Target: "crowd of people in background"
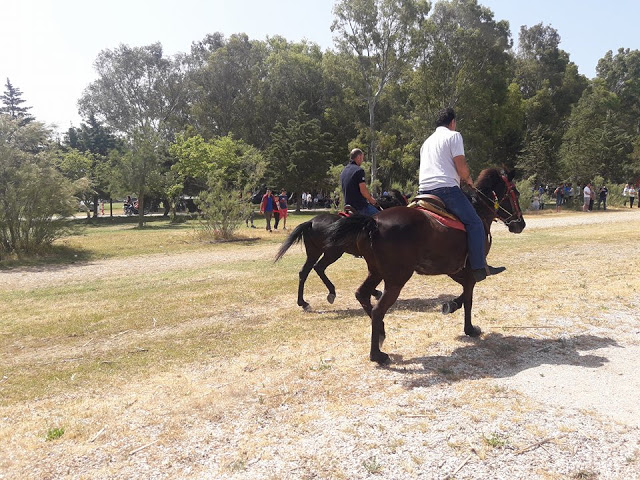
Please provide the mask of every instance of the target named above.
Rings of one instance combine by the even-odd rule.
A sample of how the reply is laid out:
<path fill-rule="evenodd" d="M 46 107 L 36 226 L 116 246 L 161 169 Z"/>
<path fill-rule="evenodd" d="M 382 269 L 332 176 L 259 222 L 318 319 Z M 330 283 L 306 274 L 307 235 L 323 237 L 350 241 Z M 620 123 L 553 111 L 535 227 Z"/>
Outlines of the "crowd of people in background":
<path fill-rule="evenodd" d="M 260 204 L 260 213 L 264 215 L 266 220 L 266 230 L 272 233 L 271 223 L 271 219 L 274 218 L 274 226 L 273 228 L 277 230 L 280 222 L 282 219 L 283 226 L 283 230 L 287 230 L 286 225 L 288 214 L 288 199 L 286 190 L 282 189 L 280 195 L 274 195 L 270 189 L 267 189 Z"/>
<path fill-rule="evenodd" d="M 578 198 L 582 200 L 582 211 L 587 212 L 593 211 L 594 207 L 598 210 L 607 210 L 609 193 L 608 187 L 604 184 L 596 187 L 590 181 L 583 186 L 579 184 L 575 187 L 570 183 L 559 183 L 554 189 L 553 187 L 541 185 L 535 189 L 530 208 L 533 210 L 540 210 L 545 208 L 545 195 L 553 200 L 555 204 L 555 211 L 560 212 L 563 206 L 567 205 L 573 207 Z M 632 183 L 627 183 L 621 193 L 623 200 L 623 207 L 629 203 L 630 208 L 633 208 L 634 203 L 640 192 Z M 637 205 L 640 209 L 640 200 Z"/>

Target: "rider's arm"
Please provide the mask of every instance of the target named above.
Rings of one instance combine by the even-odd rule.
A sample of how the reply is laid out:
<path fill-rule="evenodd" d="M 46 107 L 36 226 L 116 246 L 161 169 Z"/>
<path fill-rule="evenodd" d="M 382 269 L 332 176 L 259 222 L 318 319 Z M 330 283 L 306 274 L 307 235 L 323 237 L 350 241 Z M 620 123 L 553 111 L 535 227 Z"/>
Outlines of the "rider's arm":
<path fill-rule="evenodd" d="M 472 187 L 474 186 L 472 178 L 464 155 L 460 155 L 453 158 L 454 165 L 461 180 L 467 184 Z"/>
<path fill-rule="evenodd" d="M 362 194 L 362 195 L 370 204 L 375 206 L 377 204 L 376 200 L 372 197 L 367 188 L 366 184 L 363 182 L 359 184 L 360 193 Z"/>

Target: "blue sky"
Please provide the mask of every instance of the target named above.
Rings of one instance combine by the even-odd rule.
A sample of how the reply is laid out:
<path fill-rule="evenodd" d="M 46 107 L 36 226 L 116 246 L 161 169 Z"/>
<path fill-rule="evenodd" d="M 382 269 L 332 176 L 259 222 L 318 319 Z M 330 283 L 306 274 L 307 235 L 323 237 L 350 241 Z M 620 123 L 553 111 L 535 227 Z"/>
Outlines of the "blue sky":
<path fill-rule="evenodd" d="M 331 30 L 333 0 L 112 0 L 101 2 L 90 0 L 2 0 L 3 25 L 0 31 L 0 80 L 2 92 L 7 78 L 23 92 L 23 97 L 38 120 L 57 125 L 63 132 L 72 124 L 79 125 L 76 103 L 84 88 L 95 78 L 93 63 L 100 50 L 116 48 L 120 43 L 138 46 L 160 41 L 168 55 L 189 51 L 191 43 L 201 39 L 208 33 L 219 31 L 227 35 L 245 31 L 251 38 L 263 39 L 267 36 L 281 35 L 292 41 L 307 39 L 317 43 L 324 49 L 333 47 Z M 597 61 L 609 50 L 617 51 L 619 47 L 640 49 L 640 35 L 637 24 L 640 17 L 640 0 L 623 0 L 609 4 L 599 0 L 480 0 L 481 4 L 491 8 L 498 20 L 508 20 L 515 41 L 521 25 L 531 26 L 542 22 L 557 29 L 562 39 L 561 46 L 587 77 L 594 78 Z"/>

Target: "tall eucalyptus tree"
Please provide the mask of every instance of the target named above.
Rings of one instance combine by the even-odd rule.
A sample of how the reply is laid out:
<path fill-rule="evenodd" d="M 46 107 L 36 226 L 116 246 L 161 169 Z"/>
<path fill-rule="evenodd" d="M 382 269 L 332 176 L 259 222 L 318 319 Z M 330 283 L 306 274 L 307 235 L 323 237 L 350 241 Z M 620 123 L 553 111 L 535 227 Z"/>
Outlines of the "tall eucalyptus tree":
<path fill-rule="evenodd" d="M 334 40 L 340 52 L 353 56 L 353 67 L 359 71 L 363 82 L 363 91 L 359 93 L 366 99 L 369 116 L 369 160 L 371 164 L 371 183 L 375 185 L 378 167 L 377 160 L 377 141 L 376 108 L 388 84 L 399 80 L 406 67 L 414 64 L 414 40 L 423 26 L 431 4 L 425 0 L 338 0 L 334 7 L 335 19 L 331 28 L 335 35 Z"/>

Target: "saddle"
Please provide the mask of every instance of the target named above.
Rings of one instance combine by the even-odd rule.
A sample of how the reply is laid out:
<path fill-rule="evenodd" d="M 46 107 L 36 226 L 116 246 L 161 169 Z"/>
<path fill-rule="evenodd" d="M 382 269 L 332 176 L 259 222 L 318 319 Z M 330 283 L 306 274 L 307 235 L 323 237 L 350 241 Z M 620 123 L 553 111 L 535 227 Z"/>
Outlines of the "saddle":
<path fill-rule="evenodd" d="M 463 223 L 454 215 L 447 211 L 444 203 L 440 198 L 435 195 L 429 194 L 419 194 L 409 203 L 408 208 L 418 208 L 435 219 L 440 223 L 445 226 L 463 231 L 466 231 Z"/>
<path fill-rule="evenodd" d="M 338 212 L 338 215 L 342 217 L 347 217 L 356 214 L 357 212 L 355 208 L 348 204 L 346 204 L 344 208 L 344 211 Z"/>

